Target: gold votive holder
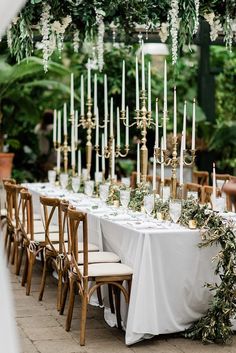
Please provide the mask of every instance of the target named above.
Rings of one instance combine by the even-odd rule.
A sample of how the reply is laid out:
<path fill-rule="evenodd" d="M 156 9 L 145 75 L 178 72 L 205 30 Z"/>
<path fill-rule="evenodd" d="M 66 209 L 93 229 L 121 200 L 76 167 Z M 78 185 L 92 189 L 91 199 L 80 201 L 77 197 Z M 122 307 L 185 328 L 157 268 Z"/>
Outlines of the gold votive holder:
<path fill-rule="evenodd" d="M 113 202 L 113 206 L 118 208 L 120 204 L 119 205 L 119 200 L 114 200 Z"/>
<path fill-rule="evenodd" d="M 196 229 L 197 228 L 197 224 L 196 220 L 189 220 L 189 228 L 192 229 Z"/>
<path fill-rule="evenodd" d="M 163 213 L 159 212 L 157 212 L 156 215 L 157 220 L 164 220 L 164 216 Z"/>

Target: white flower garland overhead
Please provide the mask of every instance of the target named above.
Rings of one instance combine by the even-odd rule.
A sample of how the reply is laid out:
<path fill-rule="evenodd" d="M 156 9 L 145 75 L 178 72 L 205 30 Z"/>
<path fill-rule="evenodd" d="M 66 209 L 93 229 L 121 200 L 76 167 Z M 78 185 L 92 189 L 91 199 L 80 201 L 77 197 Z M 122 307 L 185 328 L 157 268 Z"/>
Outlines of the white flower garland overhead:
<path fill-rule="evenodd" d="M 104 63 L 104 40 L 105 28 L 103 20 L 105 14 L 103 11 L 99 10 L 97 10 L 96 21 L 97 19 L 98 27 L 98 38 L 97 42 L 98 58 L 98 66 L 100 73 L 103 69 Z"/>
<path fill-rule="evenodd" d="M 194 27 L 193 34 L 196 34 L 199 26 L 199 12 L 200 0 L 195 0 L 195 22 Z"/>
<path fill-rule="evenodd" d="M 171 35 L 172 39 L 172 64 L 176 64 L 177 59 L 178 55 L 178 37 L 179 21 L 178 17 L 179 9 L 178 0 L 172 0 L 171 3 L 171 8 L 169 12 L 171 29 L 170 30 Z"/>
<path fill-rule="evenodd" d="M 50 35 L 50 10 L 51 9 L 50 5 L 46 4 L 45 4 L 43 8 L 43 12 L 42 13 L 40 23 L 41 21 L 41 33 L 43 37 L 42 39 L 43 49 L 43 62 L 45 74 L 48 70 L 48 62 L 50 55 L 50 39 L 49 41 Z"/>
<path fill-rule="evenodd" d="M 73 44 L 74 52 L 77 53 L 79 52 L 79 41 L 80 43 L 79 36 L 79 32 L 77 29 L 74 33 L 73 38 Z"/>
<path fill-rule="evenodd" d="M 164 21 L 161 25 L 159 35 L 162 43 L 165 43 L 169 35 L 169 30 L 168 32 L 169 24 L 165 22 L 164 24 Z"/>

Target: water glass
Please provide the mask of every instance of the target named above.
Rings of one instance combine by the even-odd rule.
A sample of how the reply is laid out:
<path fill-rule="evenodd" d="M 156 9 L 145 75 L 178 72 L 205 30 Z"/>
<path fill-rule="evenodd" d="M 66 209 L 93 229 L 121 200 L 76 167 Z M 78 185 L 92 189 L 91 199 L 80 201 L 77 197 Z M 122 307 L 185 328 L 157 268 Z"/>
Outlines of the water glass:
<path fill-rule="evenodd" d="M 75 193 L 77 193 L 79 191 L 80 187 L 80 177 L 72 177 L 72 188 Z"/>
<path fill-rule="evenodd" d="M 154 195 L 150 194 L 149 195 L 145 195 L 144 198 L 144 208 L 147 214 L 151 215 L 152 212 L 154 207 Z"/>
<path fill-rule="evenodd" d="M 88 180 L 90 181 L 85 181 L 85 190 L 84 190 L 86 195 L 91 197 L 93 195 L 94 187 L 94 181 L 92 180 Z"/>
<path fill-rule="evenodd" d="M 130 187 L 130 178 L 128 177 L 121 177 L 121 183 L 128 187 Z"/>
<path fill-rule="evenodd" d="M 48 173 L 48 180 L 50 184 L 55 185 L 56 177 L 56 171 L 54 170 L 49 170 Z"/>
<path fill-rule="evenodd" d="M 67 186 L 68 184 L 68 174 L 66 173 L 61 173 L 59 178 L 60 182 L 61 185 L 64 190 Z"/>
<path fill-rule="evenodd" d="M 130 191 L 128 190 L 120 190 L 120 199 L 121 203 L 124 208 L 127 208 L 130 201 Z"/>
<path fill-rule="evenodd" d="M 181 200 L 170 200 L 169 203 L 169 214 L 171 218 L 174 223 L 177 223 L 181 215 L 182 204 Z"/>
<path fill-rule="evenodd" d="M 163 191 L 163 201 L 167 201 L 170 197 L 170 187 L 168 186 L 164 186 L 163 189 L 162 193 Z"/>
<path fill-rule="evenodd" d="M 107 198 L 108 200 L 109 190 L 109 184 L 102 184 L 99 186 L 99 190 L 100 198 L 103 202 L 106 202 Z"/>
<path fill-rule="evenodd" d="M 226 205 L 225 203 L 226 201 L 224 197 L 220 197 L 214 198 L 213 196 L 212 201 L 213 210 L 217 211 L 221 213 L 223 213 L 225 210 L 225 205 Z"/>
<path fill-rule="evenodd" d="M 88 172 L 87 174 L 87 170 L 88 169 L 84 168 L 82 170 L 82 178 L 83 180 L 87 180 Z"/>
<path fill-rule="evenodd" d="M 97 183 L 101 183 L 103 179 L 103 173 L 101 172 L 95 172 L 95 182 Z"/>
<path fill-rule="evenodd" d="M 198 192 L 196 191 L 188 191 L 187 194 L 187 198 L 191 198 L 195 200 L 198 200 Z"/>

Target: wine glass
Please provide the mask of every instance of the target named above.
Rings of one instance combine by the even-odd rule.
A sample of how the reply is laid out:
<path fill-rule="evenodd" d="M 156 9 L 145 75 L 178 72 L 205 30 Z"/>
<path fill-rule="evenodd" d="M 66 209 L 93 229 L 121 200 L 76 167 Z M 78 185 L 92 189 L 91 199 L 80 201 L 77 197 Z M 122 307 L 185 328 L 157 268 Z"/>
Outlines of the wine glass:
<path fill-rule="evenodd" d="M 88 180 L 90 181 L 85 181 L 85 193 L 86 195 L 91 197 L 93 195 L 94 187 L 94 181 L 92 180 Z"/>
<path fill-rule="evenodd" d="M 68 183 L 68 174 L 66 173 L 61 173 L 60 176 L 60 183 L 63 189 L 65 189 L 67 187 Z"/>
<path fill-rule="evenodd" d="M 145 195 L 144 198 L 144 208 L 147 214 L 150 215 L 151 215 L 152 212 L 154 207 L 154 195 L 150 194 L 149 195 Z"/>
<path fill-rule="evenodd" d="M 80 187 L 80 177 L 72 177 L 72 188 L 75 194 L 76 193 L 79 191 Z"/>
<path fill-rule="evenodd" d="M 128 190 L 120 190 L 120 200 L 123 207 L 125 209 L 127 208 L 130 201 L 130 191 Z"/>
<path fill-rule="evenodd" d="M 169 203 L 169 214 L 171 218 L 174 223 L 177 223 L 181 215 L 182 204 L 181 200 L 170 200 Z"/>
<path fill-rule="evenodd" d="M 109 193 L 109 184 L 100 184 L 99 189 L 100 199 L 105 203 L 108 197 Z"/>
<path fill-rule="evenodd" d="M 56 180 L 56 171 L 54 170 L 49 170 L 48 173 L 48 179 L 50 184 L 54 185 Z"/>

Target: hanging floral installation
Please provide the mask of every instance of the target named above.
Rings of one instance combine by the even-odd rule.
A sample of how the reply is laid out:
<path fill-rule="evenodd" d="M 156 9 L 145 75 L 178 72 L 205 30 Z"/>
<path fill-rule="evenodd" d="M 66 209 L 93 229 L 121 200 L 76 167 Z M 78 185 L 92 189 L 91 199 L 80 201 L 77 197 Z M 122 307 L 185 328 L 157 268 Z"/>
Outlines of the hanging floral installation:
<path fill-rule="evenodd" d="M 36 42 L 41 41 L 45 71 L 47 71 L 47 63 L 52 53 L 56 50 L 61 54 L 64 38 L 73 42 L 75 52 L 79 52 L 79 46 L 86 38 L 94 42 L 97 49 L 97 59 L 99 70 L 102 70 L 103 66 L 104 36 L 109 36 L 113 37 L 119 35 L 119 40 L 127 42 L 129 37 L 133 35 L 137 26 L 145 28 L 147 38 L 149 32 L 156 32 L 162 42 L 170 41 L 172 48 L 172 63 L 175 64 L 177 59 L 179 50 L 183 44 L 191 44 L 196 36 L 198 35 L 200 20 L 204 19 L 210 24 L 210 37 L 212 41 L 216 40 L 219 33 L 223 34 L 226 45 L 230 50 L 234 39 L 232 27 L 233 21 L 236 17 L 236 11 L 235 0 L 181 0 L 142 0 L 131 0 L 127 1 L 121 0 L 108 1 L 96 0 L 87 1 L 81 0 L 28 0 L 25 6 L 17 18 L 12 21 L 7 32 L 7 40 L 10 51 L 18 60 L 31 55 L 34 50 Z"/>

